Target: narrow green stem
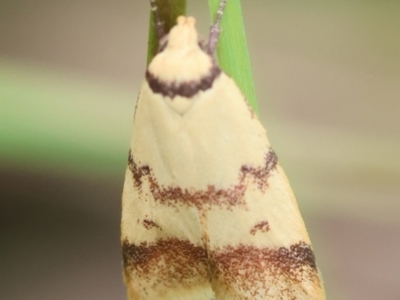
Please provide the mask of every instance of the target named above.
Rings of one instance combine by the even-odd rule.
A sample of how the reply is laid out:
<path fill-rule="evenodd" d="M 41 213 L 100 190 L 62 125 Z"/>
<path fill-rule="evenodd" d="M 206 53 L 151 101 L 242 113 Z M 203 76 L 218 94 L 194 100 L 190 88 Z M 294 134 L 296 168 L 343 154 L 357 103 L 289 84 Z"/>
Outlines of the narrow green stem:
<path fill-rule="evenodd" d="M 176 25 L 176 20 L 178 16 L 182 15 L 186 15 L 186 0 L 156 0 L 157 5 L 158 9 L 158 13 L 160 18 L 164 23 L 164 30 L 167 34 L 173 26 Z M 150 13 L 149 36 L 148 41 L 148 45 L 147 64 L 149 64 L 152 59 L 158 51 L 158 41 L 157 36 L 154 25 L 153 13 L 151 11 Z"/>

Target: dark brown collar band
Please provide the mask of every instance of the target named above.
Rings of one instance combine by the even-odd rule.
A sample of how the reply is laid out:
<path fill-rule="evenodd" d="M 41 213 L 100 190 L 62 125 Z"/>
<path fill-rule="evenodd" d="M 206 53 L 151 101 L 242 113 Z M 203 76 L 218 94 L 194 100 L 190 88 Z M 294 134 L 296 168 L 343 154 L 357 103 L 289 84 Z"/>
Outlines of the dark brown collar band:
<path fill-rule="evenodd" d="M 221 72 L 220 68 L 214 63 L 208 74 L 198 80 L 182 81 L 174 81 L 170 82 L 161 80 L 147 70 L 146 73 L 146 79 L 151 89 L 155 93 L 160 94 L 166 97 L 170 97 L 172 99 L 176 96 L 190 98 L 197 94 L 199 91 L 203 91 L 207 90 L 211 88 L 214 81 L 219 75 Z"/>

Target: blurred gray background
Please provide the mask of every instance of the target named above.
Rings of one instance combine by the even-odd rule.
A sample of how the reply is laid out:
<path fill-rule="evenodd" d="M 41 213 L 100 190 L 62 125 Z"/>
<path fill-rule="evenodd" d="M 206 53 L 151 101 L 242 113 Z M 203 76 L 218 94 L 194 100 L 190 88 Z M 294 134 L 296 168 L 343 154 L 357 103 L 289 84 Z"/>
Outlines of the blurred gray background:
<path fill-rule="evenodd" d="M 145 69 L 149 1 L 106 0 L 0 0 L 0 300 L 89 299 L 126 299 L 122 276 L 119 235 L 120 201 L 134 107 Z M 321 1 L 266 1 L 246 0 L 242 2 L 262 121 L 266 126 L 271 141 L 290 180 L 312 239 L 319 267 L 323 274 L 329 299 L 352 300 L 400 300 L 400 1 L 357 0 Z M 205 38 L 210 21 L 206 1 L 190 0 L 187 12 L 195 17 Z"/>

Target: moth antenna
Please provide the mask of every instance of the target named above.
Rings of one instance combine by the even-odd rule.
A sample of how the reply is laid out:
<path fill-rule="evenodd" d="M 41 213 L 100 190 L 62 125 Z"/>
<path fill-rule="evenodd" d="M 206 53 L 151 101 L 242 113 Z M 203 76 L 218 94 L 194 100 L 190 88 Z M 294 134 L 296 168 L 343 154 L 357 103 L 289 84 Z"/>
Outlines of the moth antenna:
<path fill-rule="evenodd" d="M 221 0 L 216 16 L 216 18 L 215 23 L 211 26 L 210 31 L 209 40 L 207 50 L 208 53 L 212 55 L 215 51 L 219 36 L 221 31 L 220 26 L 220 24 L 222 17 L 227 1 L 228 0 Z"/>
<path fill-rule="evenodd" d="M 165 36 L 164 26 L 164 22 L 161 21 L 158 11 L 158 7 L 156 1 L 157 0 L 150 0 L 150 2 L 151 10 L 153 14 L 155 30 L 157 35 L 159 44 L 160 44 L 161 39 Z"/>

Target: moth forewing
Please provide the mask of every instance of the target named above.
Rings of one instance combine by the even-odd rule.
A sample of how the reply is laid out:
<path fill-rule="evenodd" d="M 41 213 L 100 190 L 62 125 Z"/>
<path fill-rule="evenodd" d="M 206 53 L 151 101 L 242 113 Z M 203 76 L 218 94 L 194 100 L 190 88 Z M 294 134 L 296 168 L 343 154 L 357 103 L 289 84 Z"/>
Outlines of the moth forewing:
<path fill-rule="evenodd" d="M 265 130 L 246 102 L 235 82 L 221 71 L 211 55 L 200 48 L 193 18 L 178 17 L 177 24 L 171 31 L 165 49 L 154 57 L 147 70 L 136 109 L 123 194 L 122 241 L 125 280 L 130 300 L 199 299 L 207 300 L 214 298 L 219 300 L 240 299 L 321 300 L 325 298 L 322 282 L 306 230 L 295 199 L 287 180 L 268 141 Z"/>

